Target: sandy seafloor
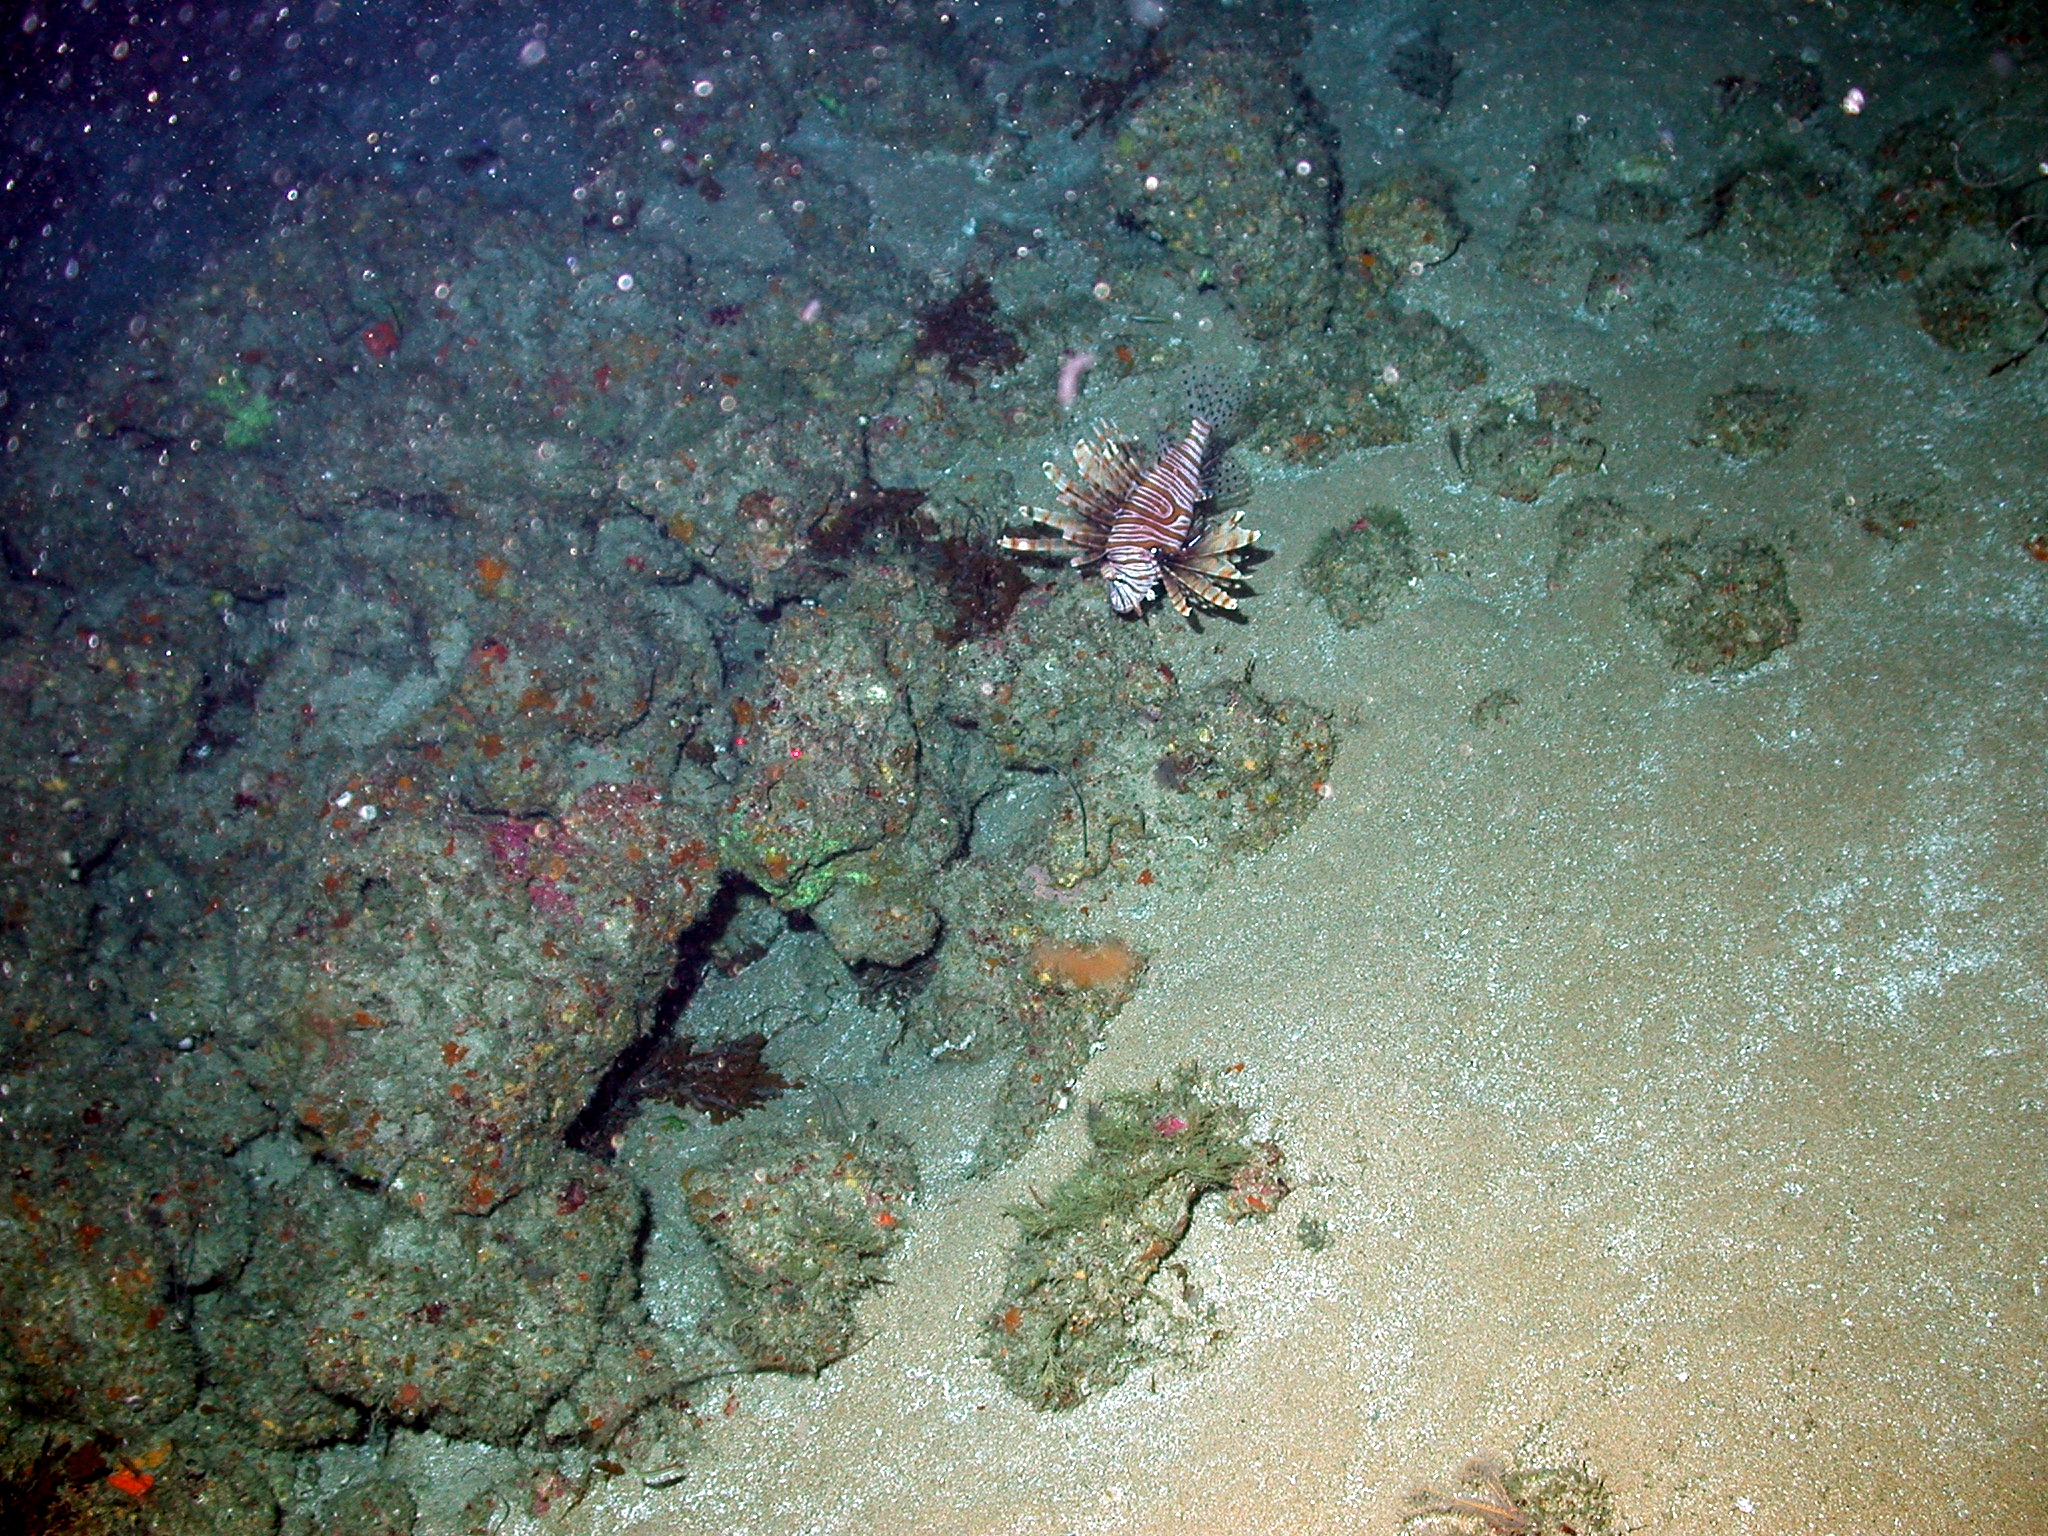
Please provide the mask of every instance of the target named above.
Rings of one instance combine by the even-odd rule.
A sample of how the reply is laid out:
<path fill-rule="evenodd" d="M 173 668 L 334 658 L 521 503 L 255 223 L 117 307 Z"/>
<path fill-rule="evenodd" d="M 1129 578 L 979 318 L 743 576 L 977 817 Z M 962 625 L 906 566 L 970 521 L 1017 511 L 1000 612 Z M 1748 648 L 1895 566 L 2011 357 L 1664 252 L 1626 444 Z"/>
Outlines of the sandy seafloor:
<path fill-rule="evenodd" d="M 1174 667 L 1191 680 L 1255 668 L 1262 692 L 1300 695 L 1344 722 L 1331 797 L 1295 835 L 1199 892 L 1135 893 L 1101 918 L 1152 962 L 1079 1089 L 1084 1096 L 1146 1083 L 1188 1058 L 1225 1066 L 1298 1182 L 1277 1220 L 1230 1229 L 1205 1205 L 1177 1262 L 1227 1332 L 1197 1359 L 1161 1366 L 1066 1414 L 1038 1414 L 1004 1391 L 974 1350 L 1013 1232 L 1002 1210 L 1073 1166 L 1084 1138 L 1071 1113 L 1015 1168 L 981 1183 L 933 1168 L 912 1236 L 862 1315 L 868 1342 L 816 1380 L 762 1376 L 737 1384 L 680 1486 L 597 1492 L 570 1524 L 601 1533 L 1383 1532 L 1475 1451 L 1534 1465 L 1583 1458 L 1608 1481 L 1626 1531 L 1808 1533 L 2035 1530 L 2048 1516 L 2048 779 L 2048 570 L 2019 547 L 2024 516 L 2046 494 L 2048 356 L 1987 380 L 1987 358 L 1941 353 L 1911 326 L 1903 290 L 1855 299 L 1699 258 L 1665 267 L 1673 324 L 1594 320 L 1497 270 L 1534 145 L 1575 109 L 1590 113 L 1616 153 L 1650 149 L 1668 124 L 1683 164 L 1712 77 L 1810 46 L 1834 89 L 1939 94 L 1867 18 L 1800 2 L 1742 8 L 1498 6 L 1441 13 L 1464 67 L 1457 107 L 1423 155 L 1460 175 L 1472 240 L 1410 292 L 1487 352 L 1491 394 L 1557 376 L 1599 392 L 1607 471 L 1521 507 L 1460 483 L 1441 434 L 1297 475 L 1262 473 L 1250 515 L 1272 550 L 1242 624 L 1176 631 Z M 1702 679 L 1680 671 L 1623 600 L 1640 541 L 1596 546 L 1551 590 L 1553 506 L 1584 488 L 1624 498 L 1667 527 L 1753 532 L 1782 548 L 1804 621 L 1798 642 L 1746 676 Z M 1430 569 L 1382 625 L 1340 633 L 1296 579 L 1314 535 L 1372 501 L 1401 508 Z M 1813 410 L 1789 454 L 1745 469 L 1685 442 L 1701 395 L 1740 379 L 1797 383 Z M 1385 125 L 1376 28 L 1329 11 L 1310 57 L 1357 175 Z M 1955 509 L 1946 526 L 1892 547 L 1830 509 L 1837 493 L 1928 490 Z M 1472 704 L 1503 687 L 1523 701 L 1500 725 L 1475 727 Z M 1297 1239 L 1302 1217 L 1328 1224 L 1323 1252 Z"/>

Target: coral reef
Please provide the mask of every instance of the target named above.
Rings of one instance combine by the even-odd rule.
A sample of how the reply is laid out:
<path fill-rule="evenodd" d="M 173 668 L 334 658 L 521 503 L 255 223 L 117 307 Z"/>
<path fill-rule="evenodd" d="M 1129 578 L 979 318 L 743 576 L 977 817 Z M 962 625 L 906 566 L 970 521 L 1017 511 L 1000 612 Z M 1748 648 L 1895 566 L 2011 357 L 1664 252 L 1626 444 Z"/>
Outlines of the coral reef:
<path fill-rule="evenodd" d="M 1252 388 L 1247 444 L 1288 464 L 1317 464 L 1345 451 L 1390 445 L 1413 438 L 1416 413 L 1438 414 L 1455 394 L 1485 381 L 1487 367 L 1475 348 L 1458 333 L 1423 311 L 1394 311 L 1372 292 L 1370 278 L 1345 283 L 1343 297 L 1327 330 L 1292 338 L 1274 368 L 1259 375 Z"/>
<path fill-rule="evenodd" d="M 1589 315 L 1603 316 L 1623 307 L 1639 303 L 1653 290 L 1660 268 L 1660 262 L 1656 252 L 1644 245 L 1607 243 L 1597 247 L 1594 267 L 1587 280 L 1584 296 L 1584 308 Z"/>
<path fill-rule="evenodd" d="M 1390 283 L 1404 273 L 1413 276 L 1453 256 L 1468 234 L 1468 227 L 1454 209 L 1450 177 L 1439 171 L 1421 168 L 1359 188 L 1347 201 L 1338 224 L 1338 250 L 1346 269 Z"/>
<path fill-rule="evenodd" d="M 1212 283 L 1231 295 L 1251 334 L 1264 340 L 1320 328 L 1337 296 L 1327 230 L 1330 157 L 1316 124 L 1308 120 L 1285 72 L 1263 55 L 1213 49 L 1174 58 L 1139 103 L 1124 113 L 1104 169 L 1115 214 L 1154 235 L 1197 287 Z"/>
<path fill-rule="evenodd" d="M 1977 262 L 1949 266 L 1927 276 L 1916 288 L 1913 318 L 1921 331 L 1943 348 L 1959 353 L 2004 352 L 2019 360 L 2037 344 L 2048 325 L 2048 310 L 2041 301 L 2040 275 L 2002 262 Z"/>
<path fill-rule="evenodd" d="M 1020 445 L 1056 422 L 1060 357 L 1095 350 L 1105 383 L 1157 366 L 1143 315 L 1091 297 L 1098 270 L 1120 295 L 1214 280 L 1275 346 L 1355 299 L 1295 410 L 1345 409 L 1318 453 L 1408 427 L 1382 369 L 1419 377 L 1449 334 L 1337 276 L 1332 145 L 1288 59 L 1308 38 L 1306 7 L 1183 6 L 1133 54 L 1102 47 L 1088 7 L 1049 11 L 1036 43 L 906 13 L 777 15 L 787 43 L 755 92 L 701 91 L 700 38 L 649 35 L 617 79 L 591 78 L 567 139 L 588 160 L 560 213 L 469 194 L 510 162 L 488 143 L 407 178 L 309 178 L 259 228 L 97 346 L 59 390 L 6 395 L 11 476 L 0 505 L 0 704 L 15 751 L 0 772 L 0 1049 L 22 1197 L 3 1217 L 5 1480 L 83 1527 L 311 1531 L 407 1523 L 438 1499 L 399 1452 L 433 1434 L 481 1458 L 464 1519 L 571 1504 L 600 1475 L 674 1476 L 693 1382 L 740 1367 L 815 1369 L 854 1345 L 853 1299 L 881 1265 L 915 1176 L 887 1134 L 731 1142 L 748 1114 L 803 1115 L 803 1095 L 898 1091 L 957 1056 L 994 1063 L 977 1167 L 1000 1166 L 1047 1124 L 1145 965 L 1082 909 L 1111 885 L 1200 884 L 1303 820 L 1335 754 L 1327 719 L 1241 683 L 1182 686 L 1151 636 L 1032 582 L 993 545 Z M 1009 185 L 1093 118 L 1112 161 L 1139 144 L 1174 184 L 1082 176 L 1061 242 L 989 216 L 937 265 L 895 238 L 874 184 L 791 144 L 799 117 L 817 131 L 960 161 L 976 185 Z M 630 1152 L 693 1134 L 728 1298 L 721 1345 L 640 1299 L 657 1199 Z M 1388 190 L 1353 226 L 1414 261 L 1447 254 L 1457 226 L 1445 190 Z M 703 35 L 747 54 L 768 17 L 707 17 Z M 1234 1196 L 1245 1211 L 1278 1199 L 1278 1168 L 1260 1162 Z M 355 1480 L 335 1481 L 336 1448 L 376 1431 Z M 780 1204 L 749 1210 L 757 1167 Z M 663 1099 L 707 1114 L 633 1116 Z"/>
<path fill-rule="evenodd" d="M 167 1299 L 231 1277 L 246 1257 L 250 1234 L 246 1196 L 237 1178 L 219 1159 L 145 1124 L 117 1127 L 103 1114 L 74 1142 L 53 1125 L 14 1144 L 13 1157 L 25 1193 L 0 1219 L 0 1283 L 8 1297 L 5 1341 L 11 1393 L 92 1436 L 134 1443 L 180 1416 L 196 1402 L 198 1361 L 192 1338 Z M 151 1220 L 123 1221 L 119 1212 L 151 1212 Z"/>
<path fill-rule="evenodd" d="M 237 1017 L 252 1067 L 324 1155 L 357 1176 L 391 1188 L 416 1210 L 486 1212 L 535 1180 L 594 1078 L 645 1026 L 644 1008 L 667 973 L 677 936 L 702 912 L 712 890 L 703 823 L 647 786 L 599 785 L 557 818 L 487 820 L 438 816 L 407 805 L 397 785 L 337 792 L 322 863 L 306 891 L 286 889 L 270 899 L 264 921 L 243 926 L 235 964 L 246 979 Z"/>
<path fill-rule="evenodd" d="M 796 609 L 777 624 L 764 667 L 765 691 L 732 706 L 739 728 L 733 754 L 743 773 L 741 787 L 721 812 L 720 854 L 778 901 L 799 909 L 814 906 L 843 874 L 838 861 L 848 854 L 871 849 L 909 828 L 919 797 L 917 737 L 901 682 L 893 675 L 871 632 L 822 608 Z"/>
<path fill-rule="evenodd" d="M 1706 202 L 1707 221 L 1702 238 L 1707 247 L 1727 257 L 1791 279 L 1814 279 L 1829 275 L 1849 234 L 1850 211 L 1836 177 L 1785 154 L 1777 154 L 1729 172 L 1710 190 Z"/>
<path fill-rule="evenodd" d="M 1555 523 L 1557 547 L 1550 570 L 1549 580 L 1553 588 L 1561 586 L 1573 565 L 1584 551 L 1594 545 L 1632 532 L 1645 533 L 1650 531 L 1643 518 L 1617 499 L 1598 496 L 1580 496 L 1558 508 Z"/>
<path fill-rule="evenodd" d="M 1890 130 L 1870 154 L 1869 163 L 1875 182 L 1832 269 L 1838 283 L 1852 291 L 1877 285 L 1916 281 L 1942 255 L 1959 229 L 1974 228 L 1987 232 L 2005 227 L 2018 212 L 1993 171 L 1964 150 L 1970 138 L 1950 114 L 1944 112 L 1910 120 Z"/>
<path fill-rule="evenodd" d="M 1583 124 L 1576 122 L 1552 132 L 1541 142 L 1529 171 L 1528 194 L 1497 262 L 1502 272 L 1533 284 L 1546 285 L 1562 282 L 1580 259 L 1586 234 L 1574 205 L 1590 179 L 1588 138 Z"/>
<path fill-rule="evenodd" d="M 1676 205 L 1671 193 L 1656 180 L 1618 177 L 1603 184 L 1595 195 L 1594 215 L 1601 224 L 1620 226 L 1661 224 L 1673 217 Z"/>
<path fill-rule="evenodd" d="M 636 1191 L 597 1165 L 564 1155 L 552 1178 L 527 1188 L 482 1223 L 462 1215 L 438 1221 L 386 1214 L 353 1254 L 298 1303 L 305 1375 L 321 1392 L 399 1423 L 430 1425 L 445 1434 L 505 1444 L 516 1442 L 583 1373 L 595 1351 L 614 1285 L 631 1285 L 626 1270 L 641 1211 Z"/>
<path fill-rule="evenodd" d="M 1046 957 L 1061 948 L 1088 949 L 1104 941 L 1092 935 L 1063 937 L 1062 890 L 1046 883 L 1044 896 L 1016 877 L 1014 864 L 970 861 L 944 873 L 935 895 L 946 920 L 945 937 L 932 957 L 930 974 L 903 1012 L 908 1037 L 934 1061 L 1006 1061 L 988 1126 L 977 1148 L 977 1167 L 990 1170 L 1013 1160 L 1066 1105 L 1069 1092 L 1112 1017 L 1136 990 L 1143 965 L 1103 968 L 1083 987 L 1063 968 L 1046 970 Z M 1040 881 L 1046 879 L 1044 865 L 1034 865 Z"/>
<path fill-rule="evenodd" d="M 14 1195 L 0 1219 L 0 1498 L 54 1529 L 319 1533 L 462 1527 L 559 1512 L 604 1478 L 679 1479 L 703 1382 L 741 1370 L 821 1371 L 860 1343 L 860 1299 L 894 1264 L 918 1175 L 894 1114 L 979 1177 L 1035 1146 L 1147 974 L 1150 897 L 1199 889 L 1300 826 L 1331 787 L 1332 721 L 1230 661 L 1261 634 L 1163 635 L 1115 620 L 1092 585 L 1034 579 L 999 543 L 1035 464 L 1107 395 L 1148 437 L 1089 443 L 1121 505 L 1148 467 L 1176 463 L 1165 597 L 1220 608 L 1258 587 L 1224 471 L 1264 494 L 1334 457 L 1441 432 L 1479 499 L 1556 500 L 1554 588 L 1603 540 L 1631 539 L 1629 602 L 1684 672 L 1727 679 L 1793 642 L 1801 624 L 1780 547 L 1708 527 L 1659 539 L 1697 502 L 1657 480 L 1606 498 L 1552 487 L 1608 465 L 1593 392 L 1561 381 L 1479 402 L 1480 350 L 1413 301 L 1440 287 L 1469 315 L 1498 314 L 1440 264 L 1495 259 L 1550 310 L 1535 342 L 1617 344 L 1639 365 L 1726 336 L 1764 377 L 1706 399 L 1690 440 L 1740 464 L 1803 446 L 1795 337 L 1850 322 L 1825 285 L 1886 300 L 1969 376 L 2019 367 L 2044 340 L 2037 81 L 1979 80 L 1998 105 L 1895 121 L 1845 110 L 1818 63 L 1754 52 L 1663 121 L 1576 115 L 1490 180 L 1433 166 L 1431 144 L 1472 144 L 1459 58 L 1427 16 L 1386 34 L 1365 83 L 1405 120 L 1378 143 L 1339 145 L 1303 0 L 963 8 L 769 3 L 644 16 L 627 60 L 581 59 L 546 154 L 576 173 L 567 199 L 528 200 L 512 125 L 437 162 L 382 144 L 389 177 L 265 168 L 262 215 L 56 375 L 6 380 L 0 590 L 0 1059 Z M 1171 1258 L 1208 1193 L 1228 1219 L 1269 1215 L 1287 1195 L 1285 1160 L 1191 1072 L 1090 1108 L 1088 1162 L 1017 1213 L 1023 1236 L 981 1337 L 997 1374 L 1027 1402 L 1060 1408 L 1225 1325 Z M 1344 630 L 1378 623 L 1419 570 L 1413 530 L 1467 538 L 1416 486 L 1445 467 L 1416 453 L 1385 478 L 1414 502 L 1361 508 L 1306 552 L 1302 580 Z M 1410 1530 L 1594 1532 L 1615 1520 L 1591 1473 L 1475 1467 Z M 1774 541 L 1826 539 L 1894 568 L 1957 507 L 1911 476 L 1859 486 L 1815 494 Z M 1502 746 L 1533 736 L 1560 696 L 1483 658 L 1438 723 Z M 1205 442 L 1168 401 L 1182 363 L 1243 370 L 1243 417 Z M 1540 572 L 1548 517 L 1495 506 L 1502 584 Z M 1692 274 L 1774 296 L 1764 328 L 1735 338 Z M 2018 505 L 1999 524 L 2016 570 L 2048 565 L 2048 513 Z M 1506 236 L 1475 256 L 1460 199 L 1475 215 L 1521 195 Z M 417 1470 L 426 1445 L 482 1469 L 454 1496 Z M 940 1131 L 903 1110 L 940 1085 L 973 1107 Z M 1543 617 L 1608 616 L 1607 594 L 1575 590 Z M 1073 554 L 1117 520 L 1051 517 Z M 1697 454 L 1679 471 L 1771 488 Z M 46 202 L 62 186 L 49 161 L 17 191 Z M 1293 1241 L 1320 1252 L 1333 1227 L 1308 1218 Z"/>
<path fill-rule="evenodd" d="M 124 626 L 106 634 L 90 624 L 61 628 L 40 601 L 24 605 L 19 624 L 0 641 L 0 714 L 10 749 L 0 758 L 0 961 L 5 976 L 2 1051 L 17 1038 L 55 1028 L 68 1018 L 93 966 L 88 944 L 96 904 L 85 879 L 141 834 L 151 818 L 151 789 L 175 772 L 199 730 L 201 673 L 186 654 L 150 643 L 153 633 Z"/>
<path fill-rule="evenodd" d="M 1833 500 L 1836 511 L 1870 535 L 1891 544 L 1901 543 L 1912 537 L 1941 527 L 1949 518 L 1950 508 L 1932 493 L 1880 490 L 1864 495 L 1843 492 Z"/>
<path fill-rule="evenodd" d="M 919 1187 L 916 1168 L 905 1145 L 886 1135 L 847 1136 L 809 1126 L 773 1137 L 744 1137 L 728 1145 L 719 1164 L 691 1169 L 685 1180 L 690 1217 L 711 1246 L 727 1289 L 727 1300 L 716 1326 L 759 1368 L 812 1374 L 849 1352 L 856 1340 L 855 1306 L 861 1293 L 884 1278 L 884 1259 L 902 1239 L 907 1207 Z"/>

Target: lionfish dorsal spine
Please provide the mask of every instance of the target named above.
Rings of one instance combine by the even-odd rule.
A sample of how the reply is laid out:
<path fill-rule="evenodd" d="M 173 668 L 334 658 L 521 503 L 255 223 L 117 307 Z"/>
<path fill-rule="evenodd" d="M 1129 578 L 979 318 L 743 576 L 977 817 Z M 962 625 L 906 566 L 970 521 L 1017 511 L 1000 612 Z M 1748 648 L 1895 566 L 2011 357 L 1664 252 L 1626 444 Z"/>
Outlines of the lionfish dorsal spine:
<path fill-rule="evenodd" d="M 1202 463 L 1211 429 L 1209 423 L 1196 416 L 1187 435 L 1167 448 L 1150 470 L 1143 474 L 1124 501 L 1108 541 L 1112 549 L 1180 551 L 1187 544 L 1195 506 L 1202 498 L 1200 479 Z"/>

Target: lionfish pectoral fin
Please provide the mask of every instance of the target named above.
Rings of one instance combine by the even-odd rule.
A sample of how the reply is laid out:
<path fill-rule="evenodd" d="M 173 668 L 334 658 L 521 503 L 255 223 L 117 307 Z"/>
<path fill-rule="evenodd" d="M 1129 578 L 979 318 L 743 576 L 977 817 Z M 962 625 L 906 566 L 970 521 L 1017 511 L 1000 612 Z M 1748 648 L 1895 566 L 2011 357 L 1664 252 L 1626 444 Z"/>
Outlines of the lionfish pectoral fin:
<path fill-rule="evenodd" d="M 1255 544 L 1260 536 L 1259 530 L 1243 528 L 1234 515 L 1228 521 L 1212 526 L 1190 545 L 1185 554 L 1189 557 L 1203 557 L 1222 554 Z"/>
<path fill-rule="evenodd" d="M 1025 507 L 1020 509 L 1021 514 L 1056 530 L 1071 542 L 1091 547 L 1099 547 L 1103 541 L 1104 534 L 1097 521 L 1084 511 L 1053 510 Z"/>
<path fill-rule="evenodd" d="M 1187 612 L 1184 599 L 1179 599 L 1176 589 L 1180 589 L 1209 606 L 1226 611 L 1235 611 L 1238 606 L 1237 600 L 1205 575 L 1178 562 L 1164 571 L 1169 598 L 1175 598 L 1174 607 L 1185 616 Z"/>

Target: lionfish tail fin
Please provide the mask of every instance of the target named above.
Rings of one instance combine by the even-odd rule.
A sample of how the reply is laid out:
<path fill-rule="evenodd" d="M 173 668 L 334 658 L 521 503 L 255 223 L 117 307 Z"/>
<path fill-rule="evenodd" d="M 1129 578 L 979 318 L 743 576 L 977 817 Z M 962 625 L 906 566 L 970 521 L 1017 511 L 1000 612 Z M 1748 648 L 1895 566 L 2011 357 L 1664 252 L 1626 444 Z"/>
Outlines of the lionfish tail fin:
<path fill-rule="evenodd" d="M 1207 422 L 1216 437 L 1226 441 L 1235 435 L 1249 392 L 1248 382 L 1243 374 L 1233 369 L 1204 364 L 1191 367 L 1187 377 L 1186 390 L 1187 406 L 1190 414 Z"/>

